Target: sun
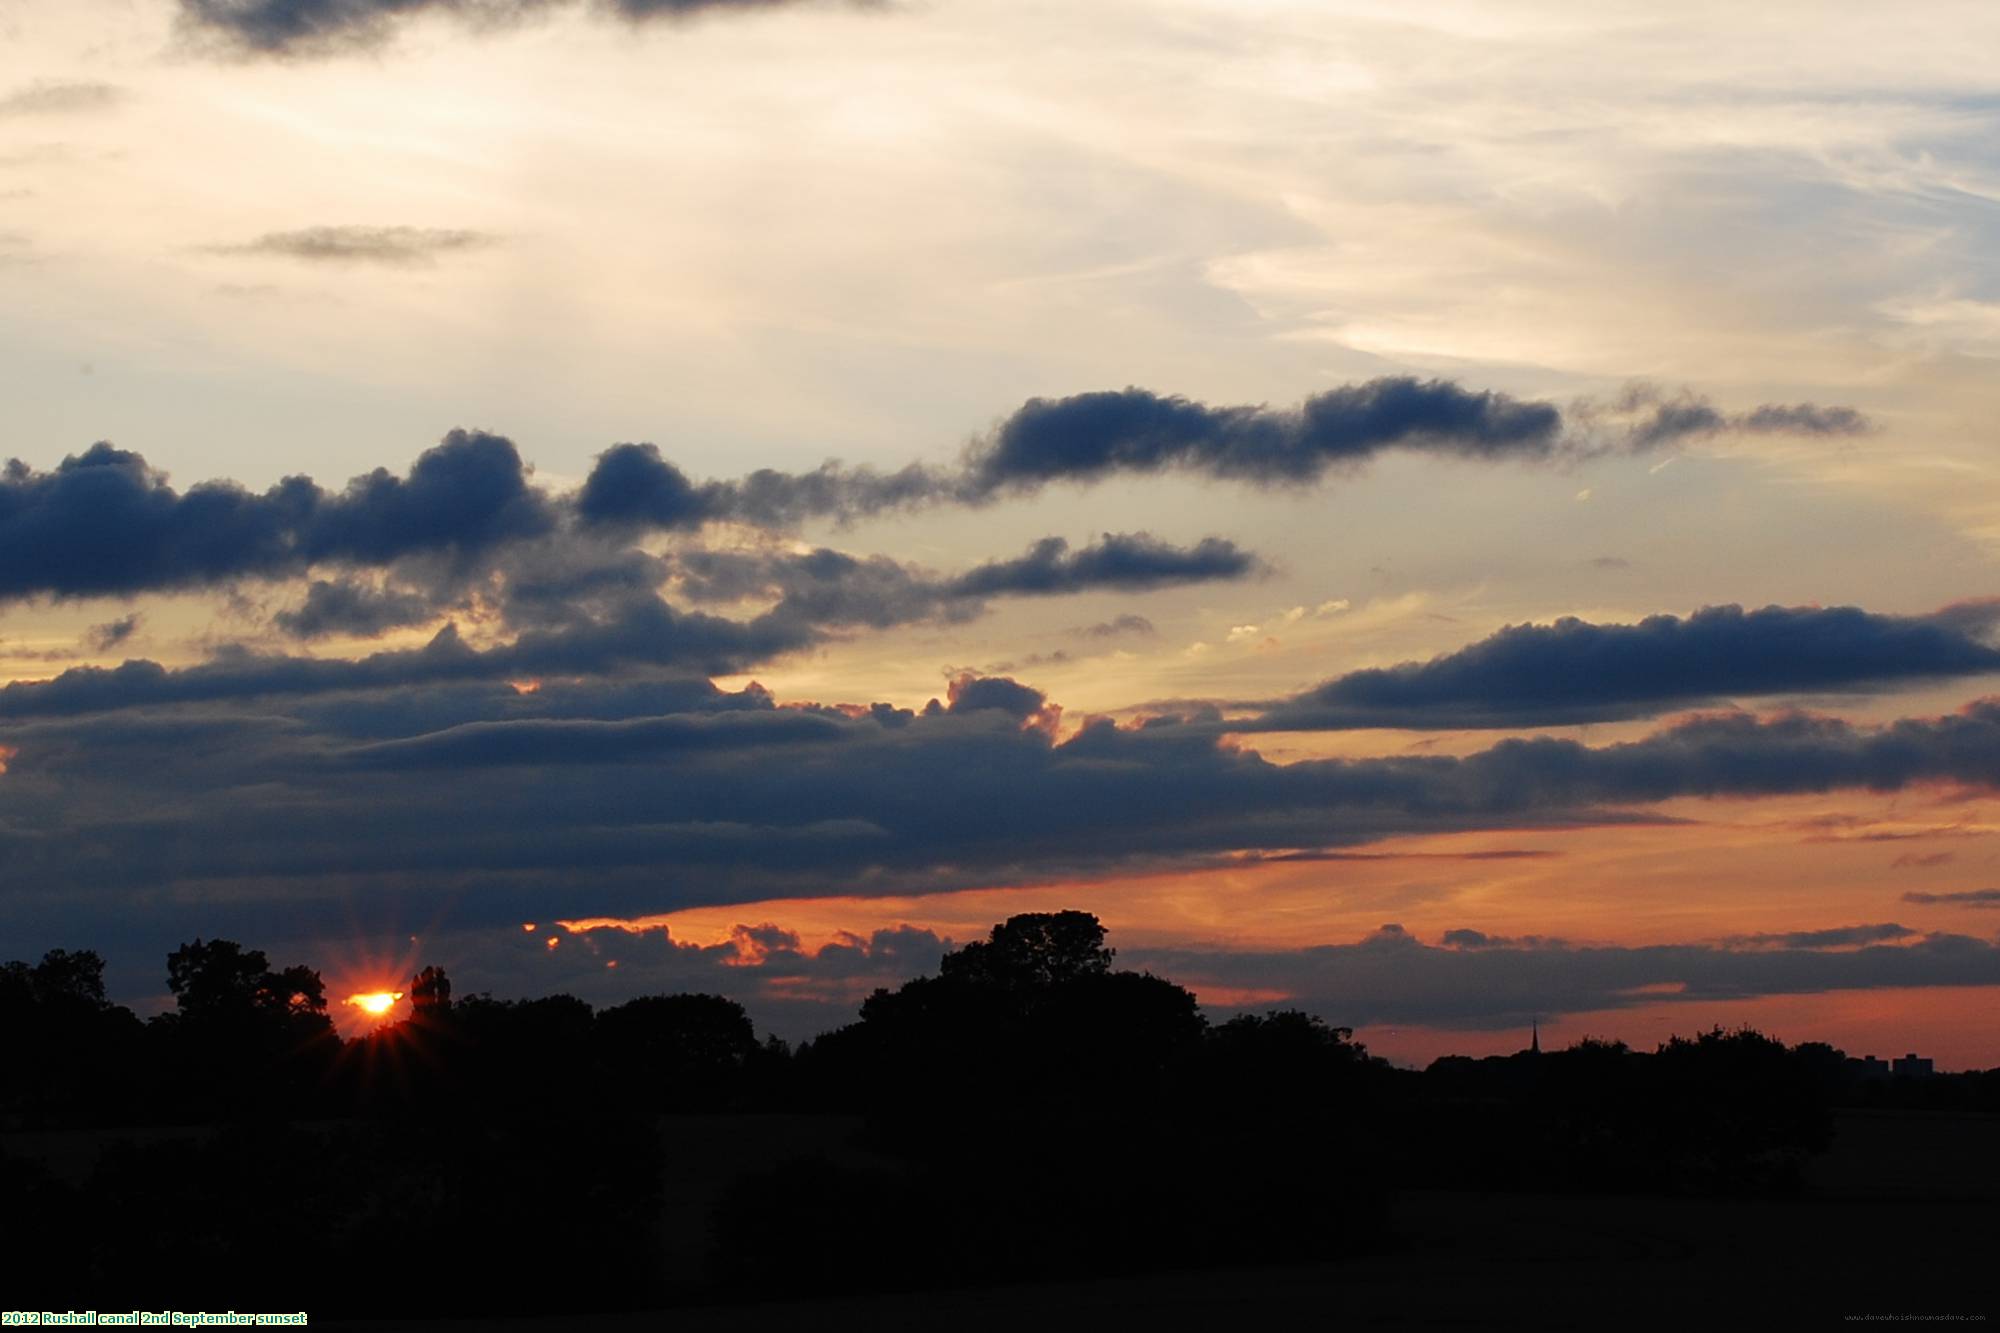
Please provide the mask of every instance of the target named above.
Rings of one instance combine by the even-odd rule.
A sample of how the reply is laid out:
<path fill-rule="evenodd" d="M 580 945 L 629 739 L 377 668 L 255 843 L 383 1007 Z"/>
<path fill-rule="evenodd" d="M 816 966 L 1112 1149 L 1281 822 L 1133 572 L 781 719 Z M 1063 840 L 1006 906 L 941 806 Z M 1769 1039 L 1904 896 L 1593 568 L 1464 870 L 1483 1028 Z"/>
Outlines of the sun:
<path fill-rule="evenodd" d="M 403 992 L 380 991 L 350 995 L 345 1002 L 373 1017 L 385 1016 L 403 996 Z"/>

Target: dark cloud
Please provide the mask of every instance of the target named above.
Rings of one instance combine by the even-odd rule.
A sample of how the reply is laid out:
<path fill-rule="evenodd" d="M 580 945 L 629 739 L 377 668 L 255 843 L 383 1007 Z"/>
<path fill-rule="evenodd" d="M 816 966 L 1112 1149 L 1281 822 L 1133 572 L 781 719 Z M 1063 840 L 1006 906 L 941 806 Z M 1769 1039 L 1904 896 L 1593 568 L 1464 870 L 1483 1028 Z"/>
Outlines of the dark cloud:
<path fill-rule="evenodd" d="M 1770 405 L 1731 415 L 1692 395 L 1664 402 L 1655 390 L 1635 390 L 1610 408 L 1584 403 L 1570 410 L 1439 380 L 1386 377 L 1322 392 L 1294 408 L 1216 406 L 1136 388 L 1028 401 L 969 449 L 955 468 L 913 464 L 889 473 L 830 462 L 806 474 L 764 470 L 735 481 L 693 482 L 649 444 L 624 444 L 605 451 L 584 490 L 580 509 L 587 524 L 685 528 L 720 519 L 784 529 L 816 517 L 848 521 L 893 510 L 945 504 L 986 504 L 1056 482 L 1092 483 L 1118 475 L 1177 473 L 1268 487 L 1301 488 L 1393 449 L 1491 461 L 1568 462 L 1608 452 L 1658 449 L 1686 437 L 1730 431 L 1842 434 L 1870 428 L 1854 408 Z"/>
<path fill-rule="evenodd" d="M 695 526 L 721 515 L 676 466 L 664 460 L 654 444 L 615 444 L 600 454 L 577 498 L 578 511 L 585 523 L 600 525 L 632 525 L 668 530 Z"/>
<path fill-rule="evenodd" d="M 90 112 L 108 109 L 125 100 L 125 90 L 115 85 L 98 82 L 44 82 L 35 83 L 0 96 L 0 117 Z"/>
<path fill-rule="evenodd" d="M 1874 614 L 1855 608 L 1720 607 L 1705 608 L 1687 617 L 1654 616 L 1635 625 L 1597 624 L 1567 617 L 1548 625 L 1514 625 L 1465 648 L 1424 662 L 1351 672 L 1267 709 L 1244 726 L 1258 730 L 1376 727 L 1461 728 L 1555 725 L 1649 716 L 1674 707 L 1744 696 L 1855 689 L 2000 671 L 2000 652 L 1972 635 L 1985 627 L 1964 613 L 1911 617 Z"/>
<path fill-rule="evenodd" d="M 822 626 L 883 628 L 937 617 L 965 620 L 979 613 L 974 600 L 953 597 L 943 585 L 918 570 L 884 556 L 858 557 L 824 547 L 804 553 L 774 552 L 690 551 L 678 556 L 680 594 L 697 603 L 733 603 L 747 600 L 776 599 L 781 617 Z"/>
<path fill-rule="evenodd" d="M 1752 433 L 1771 433 L 1813 435 L 1849 435 L 1865 433 L 1873 427 L 1867 417 L 1854 408 L 1843 406 L 1823 407 L 1810 403 L 1789 405 L 1764 405 L 1734 417 L 1731 423 L 1736 429 Z"/>
<path fill-rule="evenodd" d="M 2000 910 L 2000 889 L 1983 889 L 1969 891 L 1946 893 L 1909 892 L 1903 895 L 1903 901 L 1920 905 L 1937 905 Z"/>
<path fill-rule="evenodd" d="M 318 226 L 298 230 L 268 233 L 243 244 L 218 248 L 217 253 L 279 257 L 314 263 L 367 263 L 406 267 L 433 264 L 442 255 L 481 248 L 495 244 L 496 237 L 470 230 L 421 228 L 405 226 Z"/>
<path fill-rule="evenodd" d="M 403 480 L 380 473 L 356 480 L 341 497 L 326 497 L 304 485 L 297 540 L 256 572 L 272 574 L 333 559 L 372 564 L 439 551 L 449 558 L 435 587 L 419 591 L 349 579 L 313 581 L 303 604 L 276 614 L 275 626 L 295 638 L 364 635 L 434 621 L 442 608 L 498 585 L 497 606 L 514 640 L 475 649 L 450 622 L 425 647 L 378 652 L 354 659 L 287 656 L 228 646 L 205 663 L 173 670 L 142 659 L 113 668 L 74 667 L 47 681 L 18 681 L 0 688 L 0 718 L 59 715 L 273 696 L 392 689 L 440 681 L 612 675 L 646 668 L 732 674 L 815 645 L 841 629 L 969 619 L 983 612 L 983 597 L 1133 588 L 1222 576 L 1250 559 L 1228 543 L 1211 541 L 1186 550 L 1138 537 L 1113 536 L 1076 552 L 1041 542 L 1024 561 L 979 568 L 976 593 L 956 580 L 936 579 L 885 557 L 857 557 L 825 548 L 805 553 L 689 551 L 675 560 L 681 594 L 696 603 L 770 599 L 770 607 L 742 621 L 675 607 L 654 593 L 670 566 L 643 551 L 534 537 L 550 521 L 536 493 L 522 487 L 510 445 L 483 436 L 466 457 L 435 449 Z M 484 549 L 489 557 L 468 575 L 457 558 Z"/>
<path fill-rule="evenodd" d="M 400 21 L 423 14 L 447 15 L 476 26 L 502 26 L 572 7 L 630 21 L 692 17 L 699 14 L 771 9 L 797 0 L 178 0 L 183 24 L 191 33 L 211 35 L 244 52 L 262 55 L 323 54 L 374 45 L 386 41 Z"/>
<path fill-rule="evenodd" d="M 1760 933 L 1728 937 L 1723 943 L 1732 948 L 1831 949 L 1883 943 L 1915 937 L 1919 932 L 1895 923 L 1881 923 L 1825 929 L 1772 933 Z"/>
<path fill-rule="evenodd" d="M 424 624 L 435 616 L 433 599 L 414 593 L 378 587 L 347 579 L 333 581 L 313 580 L 304 604 L 278 613 L 273 619 L 277 627 L 294 638 L 309 640 L 337 635 L 374 637 L 392 629 Z"/>
<path fill-rule="evenodd" d="M 680 594 L 697 603 L 733 603 L 751 600 L 777 600 L 779 614 L 820 625 L 885 627 L 932 618 L 958 622 L 973 617 L 989 597 L 1065 595 L 1098 590 L 1145 591 L 1170 586 L 1246 577 L 1265 568 L 1257 558 L 1226 540 L 1210 537 L 1189 548 L 1174 547 L 1143 533 L 1105 535 L 1096 543 L 1074 550 L 1061 538 L 1041 539 L 1019 558 L 983 564 L 954 577 L 938 578 L 883 556 L 859 557 L 825 548 L 802 553 L 783 551 L 688 551 L 677 556 Z"/>
<path fill-rule="evenodd" d="M 136 631 L 142 619 L 141 613 L 134 612 L 91 628 L 86 637 L 86 642 L 92 650 L 101 652 L 109 650 L 127 641 Z"/>
<path fill-rule="evenodd" d="M 0 472 L 0 597 L 121 595 L 295 575 L 318 563 L 377 565 L 418 553 L 463 555 L 548 532 L 556 520 L 550 502 L 530 481 L 513 443 L 481 432 L 454 431 L 398 478 L 384 469 L 353 479 L 341 493 L 327 492 L 305 477 L 289 477 L 260 494 L 226 482 L 207 482 L 179 493 L 139 455 L 102 442 L 42 473 L 15 459 Z"/>
<path fill-rule="evenodd" d="M 1526 402 L 1492 391 L 1470 391 L 1447 381 L 1385 378 L 1320 393 L 1291 411 L 1245 406 L 1217 407 L 1136 388 L 1028 401 L 969 457 L 965 487 L 974 496 L 1029 489 L 1058 480 L 1092 480 L 1116 473 L 1153 473 L 1172 469 L 1266 485 L 1301 485 L 1316 481 L 1330 468 L 1399 447 L 1466 457 L 1548 457 L 1559 447 L 1563 416 L 1552 403 Z"/>
<path fill-rule="evenodd" d="M 1023 723 L 1045 716 L 1050 705 L 1044 693 L 1005 677 L 981 677 L 967 672 L 953 679 L 948 688 L 948 712 L 961 714 L 992 710 Z"/>
<path fill-rule="evenodd" d="M 1244 578 L 1264 568 L 1257 558 L 1226 540 L 1210 536 L 1191 549 L 1175 548 L 1142 532 L 1131 534 L 1105 534 L 1098 544 L 1072 552 L 1063 538 L 1044 538 L 1020 558 L 984 564 L 954 579 L 949 586 L 954 595 L 969 596 L 1064 594 L 1103 588 L 1136 591 L 1186 583 Z"/>
<path fill-rule="evenodd" d="M 1874 429 L 1868 416 L 1846 405 L 1825 407 L 1812 403 L 1760 405 L 1743 412 L 1727 413 L 1702 396 L 1686 391 L 1671 395 L 1656 385 L 1641 383 L 1630 386 L 1609 406 L 1586 401 L 1573 406 L 1569 415 L 1577 430 L 1596 436 L 1603 448 L 1607 440 L 1634 451 L 1656 450 L 1690 440 L 1725 434 L 1784 434 L 1817 437 L 1860 435 Z"/>
<path fill-rule="evenodd" d="M 1419 1024 L 1462 1029 L 1526 1028 L 1533 1018 L 1694 1001 L 1747 1000 L 1763 996 L 1881 988 L 2000 985 L 2000 945 L 1970 937 L 1936 934 L 1899 944 L 1865 944 L 1859 948 L 1767 947 L 1691 944 L 1588 947 L 1560 941 L 1514 941 L 1465 930 L 1446 933 L 1444 947 L 1426 945 L 1399 927 L 1387 926 L 1358 943 L 1284 951 L 1234 953 L 1163 949 L 1124 949 L 1120 961 L 1171 977 L 1200 993 L 1204 985 L 1282 991 L 1297 1005 L 1342 1025 Z M 1844 932 L 1796 932 L 1800 938 Z M 1861 935 L 1880 927 L 1856 927 Z"/>
<path fill-rule="evenodd" d="M 632 546 L 599 543 L 566 530 L 549 537 L 511 545 L 494 554 L 478 589 L 497 602 L 506 624 L 512 629 L 553 628 L 581 625 L 616 617 L 626 606 L 651 600 L 673 571 L 671 561 Z M 428 589 L 432 598 L 442 604 L 466 584 L 459 571 L 447 567 Z M 426 571 L 408 570 L 413 579 Z"/>
<path fill-rule="evenodd" d="M 534 486 L 513 443 L 482 431 L 454 430 L 400 478 L 381 468 L 330 494 L 306 477 L 290 477 L 260 494 L 228 481 L 202 482 L 180 493 L 140 455 L 102 442 L 42 473 L 15 459 L 0 474 L 0 598 L 139 593 L 300 575 L 320 564 L 378 568 L 412 557 L 480 554 L 490 568 L 420 571 L 440 609 L 463 597 L 465 581 L 507 563 L 498 550 L 540 541 L 543 546 L 510 566 L 510 578 L 563 565 L 576 578 L 623 580 L 629 593 L 661 568 L 629 545 L 647 530 L 691 530 L 718 520 L 781 529 L 815 517 L 842 520 L 920 505 L 984 503 L 1055 480 L 1091 481 L 1118 472 L 1180 470 L 1267 485 L 1301 484 L 1390 447 L 1462 456 L 1544 458 L 1565 448 L 1557 409 L 1438 381 L 1394 379 L 1334 389 L 1291 411 L 1204 405 L 1136 390 L 1029 402 L 953 470 L 914 464 L 890 474 L 829 463 L 803 475 L 764 470 L 736 480 L 694 482 L 647 444 L 620 444 L 603 452 L 577 495 L 556 500 Z M 1255 559 L 1219 537 L 1182 552 L 1140 534 L 1117 535 L 1077 552 L 1046 543 L 1019 559 L 971 570 L 956 589 L 912 590 L 946 600 L 1100 587 L 1129 589 L 1254 573 Z M 264 238 L 257 248 L 303 256 L 393 259 L 469 242 L 470 233 L 323 229 Z M 872 577 L 879 601 L 913 580 L 884 566 L 842 570 L 836 557 L 819 555 L 823 570 L 797 566 L 798 580 L 850 587 Z M 908 618 L 899 611 L 856 614 L 851 623 Z M 720 587 L 724 560 L 694 576 Z M 565 554 L 549 544 L 559 532 L 581 550 Z M 1971 604 L 1957 614 L 1991 620 L 1991 611 Z M 738 560 L 737 581 L 753 580 L 751 565 Z M 526 594 L 518 599 L 522 617 L 535 620 Z"/>
<path fill-rule="evenodd" d="M 559 629 L 525 631 L 515 641 L 482 650 L 470 647 L 449 623 L 423 647 L 379 652 L 355 659 L 269 655 L 232 648 L 199 665 L 173 670 L 140 658 L 113 668 L 75 667 L 47 681 L 18 681 L 0 688 L 0 718 L 62 716 L 179 704 L 389 689 L 447 681 L 533 679 L 546 675 L 608 675 L 633 668 L 674 668 L 707 674 L 729 674 L 810 644 L 815 638 L 811 625 L 768 615 L 744 623 L 677 609 L 655 599 L 631 603 L 611 617 Z"/>
<path fill-rule="evenodd" d="M 1550 947 L 1566 947 L 1569 942 L 1558 939 L 1547 939 L 1537 936 L 1513 937 L 1491 935 L 1471 928 L 1460 928 L 1444 931 L 1440 941 L 1444 947 L 1458 949 L 1520 949 Z M 1406 934 L 1400 926 L 1386 926 L 1381 929 L 1387 933 L 1399 936 Z"/>
<path fill-rule="evenodd" d="M 811 518 L 831 517 L 846 521 L 887 511 L 952 501 L 955 487 L 951 474 L 914 463 L 889 474 L 830 461 L 810 472 L 790 473 L 764 468 L 739 479 L 693 483 L 651 443 L 618 443 L 600 454 L 578 497 L 578 513 L 587 527 L 685 529 L 716 521 L 733 521 L 766 528 L 792 528 Z"/>
<path fill-rule="evenodd" d="M 565 674 L 590 645 L 522 645 L 489 651 L 523 677 L 547 671 L 542 689 L 526 694 L 471 678 L 463 662 L 485 656 L 449 640 L 425 650 L 337 664 L 333 691 L 267 696 L 252 710 L 236 702 L 261 673 L 309 674 L 325 666 L 255 661 L 154 675 L 154 708 L 68 715 L 27 685 L 0 693 L 0 743 L 9 748 L 0 853 L 8 867 L 0 920 L 12 934 L 100 915 L 116 906 L 158 926 L 211 912 L 210 931 L 277 919 L 299 930 L 444 907 L 462 924 L 537 918 L 559 901 L 567 917 L 641 914 L 697 905 L 832 894 L 894 895 L 1240 863 L 1242 855 L 1353 848 L 1403 834 L 1532 828 L 1650 819 L 1644 806 L 1676 797 L 1896 789 L 1923 782 L 2000 788 L 2000 700 L 1948 716 L 1868 729 L 1808 716 L 1701 718 L 1617 746 L 1516 738 L 1473 754 L 1269 762 L 1210 726 L 1163 719 L 1124 728 L 1096 719 L 1064 739 L 1047 697 L 1016 680 L 956 678 L 946 706 L 776 708 L 764 693 L 632 679 L 577 681 Z M 702 626 L 663 626 L 698 641 Z"/>
<path fill-rule="evenodd" d="M 1106 621 L 1079 628 L 1072 632 L 1081 637 L 1091 639 L 1104 639 L 1125 636 L 1149 637 L 1158 633 L 1154 624 L 1144 616 L 1132 613 L 1125 613 Z"/>

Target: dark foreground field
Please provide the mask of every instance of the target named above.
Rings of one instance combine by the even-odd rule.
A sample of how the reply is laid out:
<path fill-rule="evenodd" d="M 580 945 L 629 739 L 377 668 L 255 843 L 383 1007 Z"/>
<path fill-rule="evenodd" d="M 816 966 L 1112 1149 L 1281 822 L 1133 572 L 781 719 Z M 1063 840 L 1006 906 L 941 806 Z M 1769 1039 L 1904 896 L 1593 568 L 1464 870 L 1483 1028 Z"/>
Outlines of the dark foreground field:
<path fill-rule="evenodd" d="M 1995 1311 L 1992 1202 L 1739 1201 L 1466 1194 L 1424 1191 L 1403 1195 L 1395 1205 L 1395 1240 L 1383 1252 L 1318 1265 L 1208 1270 L 1082 1282 L 923 1292 L 850 1300 L 832 1292 L 823 1300 L 595 1316 L 437 1322 L 381 1320 L 336 1325 L 356 1330 L 561 1329 L 783 1330 L 834 1327 L 934 1329 L 1024 1329 L 1056 1319 L 1112 1326 L 1306 1326 L 1491 1327 L 1511 1324 L 1597 1330 L 1643 1327 L 1737 1328 L 1843 1324 L 1849 1314 L 1991 1315 Z"/>
<path fill-rule="evenodd" d="M 1840 1113 L 1834 1144 L 1809 1170 L 1809 1192 L 1801 1197 L 1739 1199 L 1405 1191 L 1393 1198 L 1388 1241 L 1368 1253 L 1319 1264 L 1211 1269 L 1095 1280 L 852 1297 L 834 1289 L 814 1300 L 718 1305 L 613 1315 L 462 1321 L 370 1320 L 331 1325 L 355 1330 L 562 1329 L 783 1330 L 824 1327 L 1020 1329 L 1051 1320 L 1189 1325 L 1472 1327 L 1519 1324 L 1548 1328 L 1835 1326 L 1861 1315 L 1951 1316 L 1984 1321 L 2000 1313 L 2000 1117 L 1974 1114 L 1849 1111 Z M 837 1118 L 772 1117 L 759 1129 L 703 1117 L 670 1124 L 668 1134 L 684 1147 L 668 1195 L 681 1200 L 680 1226 L 699 1225 L 700 1200 L 752 1163 L 742 1155 L 777 1149 L 852 1154 L 842 1145 L 848 1125 Z M 1218 1216 L 1195 1225 L 1226 1230 L 1232 1219 Z M 560 1285 L 561 1273 L 534 1279 Z"/>
<path fill-rule="evenodd" d="M 1225 1326 L 1241 1323 L 1431 1327 L 1525 1324 L 1546 1328 L 1833 1326 L 1863 1315 L 1956 1316 L 1969 1321 L 2000 1315 L 2000 1115 L 1851 1109 L 1838 1112 L 1832 1146 L 1808 1165 L 1805 1192 L 1792 1197 L 1727 1198 L 1406 1189 L 1393 1194 L 1384 1238 L 1361 1252 L 1331 1262 L 1207 1268 L 1088 1280 L 926 1290 L 915 1273 L 910 1291 L 862 1296 L 832 1286 L 811 1299 L 761 1301 L 753 1290 L 652 1311 L 515 1318 L 316 1320 L 316 1326 L 372 1331 L 477 1329 L 750 1330 L 829 1327 L 1014 1329 L 1053 1319 Z M 822 1159 L 855 1170 L 883 1164 L 858 1143 L 859 1119 L 824 1115 L 666 1116 L 663 1239 L 677 1278 L 692 1292 L 703 1282 L 715 1207 L 744 1176 L 781 1160 Z M 9 1152 L 38 1157 L 62 1174 L 81 1174 L 120 1133 L 100 1131 L 4 1135 Z M 559 1292 L 571 1275 L 552 1269 L 508 1277 Z M 1238 1218 L 1190 1218 L 1191 1229 L 1226 1233 Z M 389 1253 L 383 1264 L 411 1263 L 411 1256 Z M 490 1282 L 492 1274 L 466 1274 L 467 1284 Z"/>

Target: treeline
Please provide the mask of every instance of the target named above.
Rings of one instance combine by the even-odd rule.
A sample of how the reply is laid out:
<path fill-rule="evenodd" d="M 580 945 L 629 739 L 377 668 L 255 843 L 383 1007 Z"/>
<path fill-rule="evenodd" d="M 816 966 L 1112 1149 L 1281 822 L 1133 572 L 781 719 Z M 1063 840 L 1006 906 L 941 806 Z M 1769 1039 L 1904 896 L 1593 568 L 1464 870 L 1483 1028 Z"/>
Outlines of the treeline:
<path fill-rule="evenodd" d="M 226 941 L 194 941 L 167 960 L 176 1009 L 146 1022 L 106 1001 L 96 956 L 59 951 L 0 971 L 0 1015 L 9 1039 L 0 1100 L 7 1127 L 124 1139 L 83 1174 L 10 1156 L 1 1183 L 39 1218 L 19 1267 L 61 1292 L 94 1291 L 96 1303 L 271 1304 L 326 1313 L 614 1308 L 730 1294 L 802 1294 L 1330 1256 L 1380 1242 L 1389 1191 L 1405 1186 L 1701 1192 L 1788 1191 L 1829 1136 L 1831 1107 L 1856 1094 L 1840 1052 L 1720 1029 L 1643 1054 L 1609 1043 L 1401 1072 L 1368 1055 L 1347 1030 L 1292 1010 L 1207 1023 L 1190 992 L 1164 978 L 1118 970 L 1095 917 L 1066 912 L 1016 916 L 943 960 L 938 973 L 869 997 L 856 1022 L 797 1048 L 758 1039 L 741 1006 L 711 995 L 650 996 L 599 1011 L 568 995 L 514 1002 L 459 996 L 435 967 L 412 978 L 410 1017 L 349 1041 L 334 1033 L 320 977 Z M 665 1198 L 670 1156 L 719 1151 L 717 1125 L 742 1125 L 754 1165 L 715 1199 Z M 853 1151 L 798 1156 L 754 1149 L 762 1112 L 847 1119 Z M 1993 1105 L 1996 1074 L 1922 1080 L 1971 1104 Z"/>

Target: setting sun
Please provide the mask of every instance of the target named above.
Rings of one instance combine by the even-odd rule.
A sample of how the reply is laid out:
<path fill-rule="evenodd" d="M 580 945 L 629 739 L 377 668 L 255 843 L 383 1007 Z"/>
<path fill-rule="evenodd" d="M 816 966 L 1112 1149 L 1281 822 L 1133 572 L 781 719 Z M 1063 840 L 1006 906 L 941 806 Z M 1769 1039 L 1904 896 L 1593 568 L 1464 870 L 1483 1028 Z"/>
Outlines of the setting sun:
<path fill-rule="evenodd" d="M 359 1009 L 371 1016 L 378 1017 L 385 1016 L 402 997 L 402 992 L 381 991 L 351 995 L 347 998 L 346 1003 Z"/>

